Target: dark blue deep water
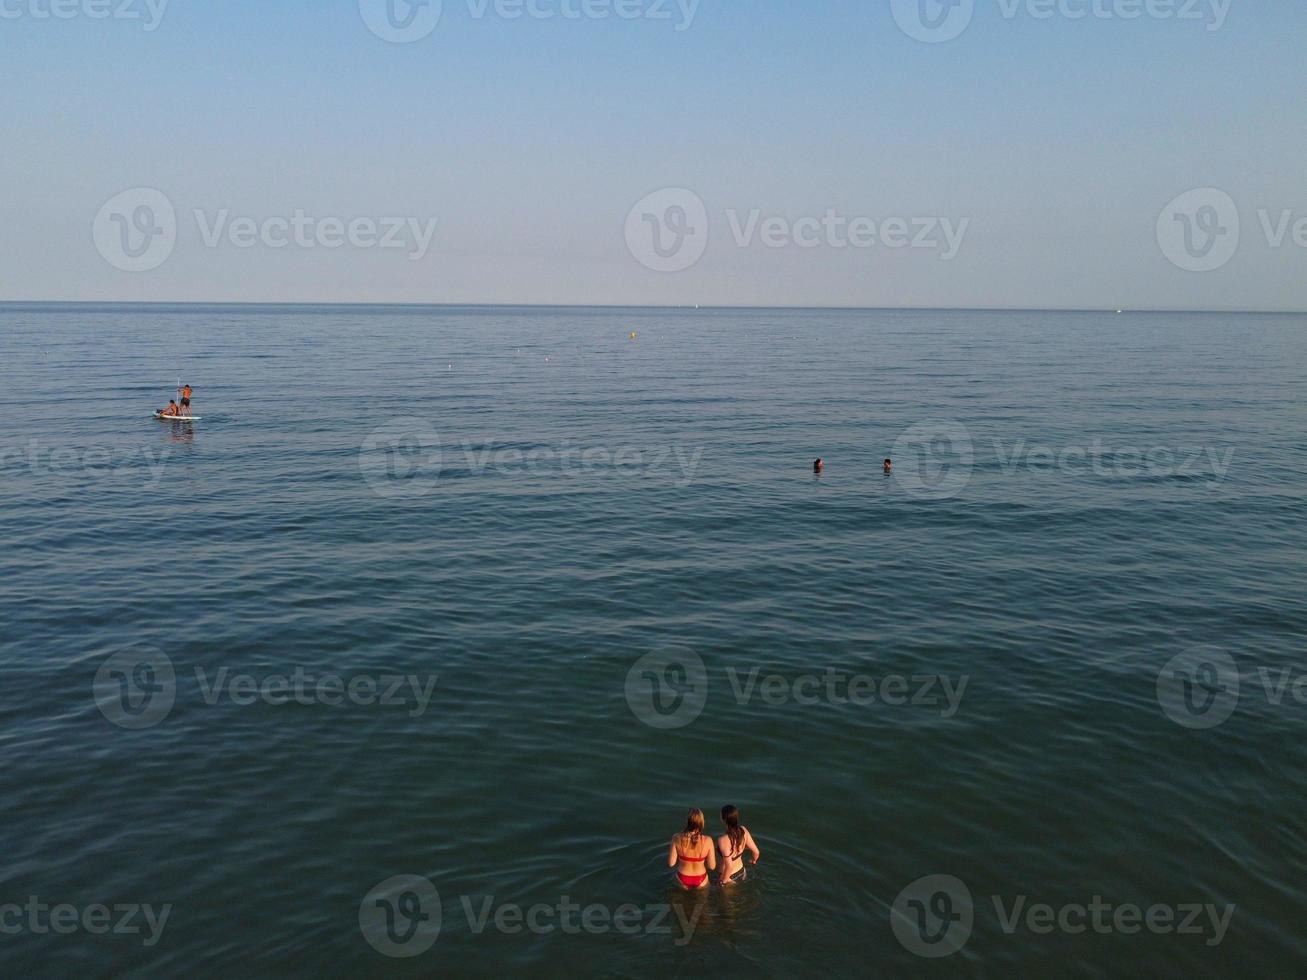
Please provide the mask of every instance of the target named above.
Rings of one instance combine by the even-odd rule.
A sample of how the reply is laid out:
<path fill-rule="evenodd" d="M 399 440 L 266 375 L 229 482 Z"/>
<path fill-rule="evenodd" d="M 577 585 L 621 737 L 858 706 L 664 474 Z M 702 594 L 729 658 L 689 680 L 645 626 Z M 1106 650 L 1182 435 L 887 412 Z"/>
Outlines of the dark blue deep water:
<path fill-rule="evenodd" d="M 510 976 L 1293 976 L 1307 965 L 1303 776 L 1307 751 L 1307 317 L 1254 315 L 506 309 L 0 306 L 0 968 L 6 976 Z M 665 847 L 691 805 L 715 813 L 736 802 L 764 851 L 750 881 L 689 896 L 672 888 Z M 179 380 L 194 386 L 194 425 L 153 422 Z"/>

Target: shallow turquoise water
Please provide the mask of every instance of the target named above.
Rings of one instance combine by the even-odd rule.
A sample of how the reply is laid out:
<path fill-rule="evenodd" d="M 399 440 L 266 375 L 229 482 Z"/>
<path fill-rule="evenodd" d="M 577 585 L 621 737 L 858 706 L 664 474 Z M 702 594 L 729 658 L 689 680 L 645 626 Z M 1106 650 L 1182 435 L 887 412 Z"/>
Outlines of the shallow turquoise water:
<path fill-rule="evenodd" d="M 0 958 L 12 974 L 614 975 L 1091 975 L 1288 974 L 1303 967 L 1304 765 L 1307 587 L 1305 540 L 1307 317 L 1250 315 L 501 309 L 0 306 L 0 609 L 0 749 L 0 902 L 171 906 L 157 944 L 138 934 L 39 931 L 26 912 L 0 920 Z M 766 853 L 750 883 L 691 899 L 670 889 L 664 847 L 691 804 L 715 812 L 737 802 Z M 1098 895 L 1112 905 L 1235 906 L 1224 934 L 1003 929 L 1012 902 L 1088 905 Z M 382 955 L 359 925 L 375 885 L 398 874 L 426 877 L 440 894 L 439 938 L 408 959 Z M 975 903 L 970 935 L 949 958 L 918 957 L 891 924 L 895 899 L 929 875 L 957 878 Z M 494 910 L 564 902 L 606 909 L 577 931 L 539 913 L 536 929 L 495 926 Z M 1165 685 L 1227 654 L 1235 674 L 1217 669 L 1219 725 Z M 312 694 L 323 674 L 361 683 L 413 678 L 394 705 Z M 180 375 L 196 388 L 194 427 L 151 422 Z M 300 668 L 311 681 L 302 702 L 230 689 L 236 674 L 263 686 Z M 110 696 L 125 664 L 129 710 L 167 711 L 144 728 Z M 634 936 L 597 923 L 626 902 L 639 910 Z M 852 675 L 877 692 L 871 703 L 847 703 Z"/>

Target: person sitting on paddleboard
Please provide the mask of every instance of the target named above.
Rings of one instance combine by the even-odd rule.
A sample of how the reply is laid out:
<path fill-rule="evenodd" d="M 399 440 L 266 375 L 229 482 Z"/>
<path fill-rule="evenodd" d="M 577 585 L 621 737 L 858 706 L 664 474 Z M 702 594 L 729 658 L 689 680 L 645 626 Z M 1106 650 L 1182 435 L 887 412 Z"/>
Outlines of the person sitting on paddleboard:
<path fill-rule="evenodd" d="M 176 417 L 179 413 L 179 409 L 175 399 L 169 401 L 168 407 L 160 412 L 160 415 L 166 417 Z"/>
<path fill-rule="evenodd" d="M 191 407 L 191 400 L 192 390 L 188 383 L 181 388 L 181 408 L 186 411 L 180 413 L 188 416 L 192 414 Z"/>

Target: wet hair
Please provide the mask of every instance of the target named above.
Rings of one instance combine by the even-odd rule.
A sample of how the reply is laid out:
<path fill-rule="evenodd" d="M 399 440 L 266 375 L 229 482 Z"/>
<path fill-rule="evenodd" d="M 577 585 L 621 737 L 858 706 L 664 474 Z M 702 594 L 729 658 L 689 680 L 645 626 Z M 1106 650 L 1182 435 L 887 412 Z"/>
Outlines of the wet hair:
<path fill-rule="evenodd" d="M 884 463 L 888 465 L 892 465 L 892 460 L 888 458 L 884 459 Z"/>
<path fill-rule="evenodd" d="M 742 851 L 744 842 L 745 829 L 740 825 L 740 812 L 737 806 L 728 804 L 723 806 L 721 810 L 721 819 L 726 828 L 728 837 L 731 843 L 731 856 L 739 855 Z"/>
<path fill-rule="evenodd" d="M 697 845 L 702 835 L 705 825 L 705 819 L 702 810 L 692 807 L 687 814 L 686 826 L 679 838 L 693 848 Z"/>

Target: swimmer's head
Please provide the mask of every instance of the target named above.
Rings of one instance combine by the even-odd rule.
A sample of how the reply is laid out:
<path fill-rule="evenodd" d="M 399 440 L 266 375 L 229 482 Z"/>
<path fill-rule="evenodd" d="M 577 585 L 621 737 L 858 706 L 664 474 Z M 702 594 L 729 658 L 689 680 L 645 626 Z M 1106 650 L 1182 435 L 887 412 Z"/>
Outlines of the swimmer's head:
<path fill-rule="evenodd" d="M 892 470 L 892 460 L 888 458 L 884 459 L 883 468 L 886 473 L 893 471 Z"/>
<path fill-rule="evenodd" d="M 687 814 L 687 820 L 684 835 L 693 839 L 699 837 L 703 832 L 705 825 L 705 819 L 702 810 L 695 808 L 691 808 Z"/>
<path fill-rule="evenodd" d="M 819 458 L 814 461 L 813 466 L 813 470 L 818 473 L 822 471 L 824 467 L 824 459 Z"/>
<path fill-rule="evenodd" d="M 744 832 L 740 825 L 740 812 L 737 806 L 728 804 L 721 807 L 721 819 L 733 846 L 733 851 L 738 852 L 743 841 Z"/>

